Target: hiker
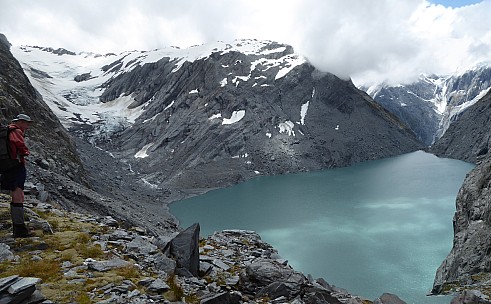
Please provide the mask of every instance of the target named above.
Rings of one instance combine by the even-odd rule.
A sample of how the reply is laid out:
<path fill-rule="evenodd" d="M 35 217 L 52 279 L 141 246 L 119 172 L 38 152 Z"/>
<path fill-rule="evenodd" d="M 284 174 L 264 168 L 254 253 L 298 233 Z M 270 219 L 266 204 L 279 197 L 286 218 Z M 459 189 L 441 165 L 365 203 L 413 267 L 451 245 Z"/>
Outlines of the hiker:
<path fill-rule="evenodd" d="M 15 162 L 15 166 L 1 175 L 0 181 L 1 189 L 4 190 L 9 190 L 11 195 L 11 215 L 13 226 L 13 238 L 24 237 L 28 237 L 32 236 L 25 223 L 24 216 L 24 185 L 26 178 L 25 157 L 29 155 L 29 151 L 25 144 L 24 136 L 25 132 L 33 121 L 27 114 L 20 114 L 8 125 L 9 131 L 9 147 L 10 157 L 13 162 Z"/>

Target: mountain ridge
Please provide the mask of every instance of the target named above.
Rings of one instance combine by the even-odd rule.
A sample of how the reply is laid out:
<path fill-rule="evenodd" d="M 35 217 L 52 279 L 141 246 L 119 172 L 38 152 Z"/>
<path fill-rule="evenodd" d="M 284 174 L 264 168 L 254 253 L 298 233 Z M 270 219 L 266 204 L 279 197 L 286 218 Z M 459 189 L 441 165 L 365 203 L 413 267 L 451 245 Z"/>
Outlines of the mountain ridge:
<path fill-rule="evenodd" d="M 292 166 L 290 153 L 299 151 L 308 158 L 299 160 L 298 170 L 347 165 L 355 162 L 382 157 L 421 147 L 408 130 L 398 119 L 372 100 L 368 95 L 355 88 L 351 81 L 344 81 L 328 73 L 320 73 L 306 62 L 296 65 L 284 61 L 286 70 L 277 78 L 281 66 L 268 66 L 269 61 L 264 61 L 265 74 L 248 77 L 253 61 L 248 54 L 228 52 L 227 64 L 222 64 L 220 54 L 214 59 L 219 62 L 212 65 L 203 57 L 190 63 L 161 59 L 135 69 L 137 53 L 131 58 L 112 60 L 115 55 L 101 56 L 90 54 L 101 61 L 110 58 L 101 65 L 95 65 L 97 74 L 86 64 L 65 65 L 60 59 L 69 54 L 54 49 L 52 61 L 23 61 L 24 69 L 53 110 L 73 134 L 81 135 L 110 152 L 95 148 L 81 139 L 77 149 L 86 149 L 82 160 L 95 190 L 105 192 L 106 197 L 94 191 L 89 194 L 83 187 L 65 187 L 66 181 L 59 187 L 59 194 L 65 194 L 64 199 L 87 208 L 100 208 L 99 213 L 116 215 L 124 221 L 124 213 L 150 214 L 156 207 L 187 195 L 197 194 L 217 186 L 222 187 L 257 175 L 286 173 Z M 174 159 L 168 168 L 170 175 L 150 170 L 169 159 L 155 157 L 160 148 L 167 148 L 168 158 L 183 144 L 190 148 L 202 147 L 198 154 L 183 154 L 185 159 Z M 274 103 L 267 104 L 237 99 L 238 95 L 253 86 L 259 88 L 261 93 L 269 89 Z M 264 157 L 252 157 L 246 143 L 257 134 L 256 147 L 265 147 L 278 154 L 268 154 Z M 131 218 L 135 222 L 169 233 L 178 228 L 171 222 L 153 222 L 152 226 L 137 218 Z M 193 136 L 212 134 L 213 130 L 223 137 L 209 141 L 196 141 Z M 146 203 L 154 199 L 145 197 L 149 191 L 158 189 L 162 201 L 156 200 L 150 209 Z M 162 77 L 177 78 L 168 84 L 178 92 L 173 95 L 172 90 L 160 90 L 163 86 Z M 172 118 L 187 122 L 183 125 L 173 125 L 169 134 L 165 132 Z M 243 107 L 254 105 L 256 115 L 266 117 L 264 121 L 251 119 L 252 109 Z M 250 130 L 242 134 L 245 122 L 260 122 Z M 220 74 L 220 68 L 227 68 L 236 63 L 231 74 Z M 125 113 L 115 119 L 110 111 L 125 109 Z M 153 71 L 157 76 L 147 81 L 137 82 Z M 222 88 L 222 84 L 231 86 L 219 94 L 210 91 Z M 311 120 L 323 122 L 318 129 L 310 126 Z M 219 146 L 229 138 L 238 145 Z M 184 193 L 168 192 L 167 188 L 178 187 Z M 64 178 L 69 180 L 70 176 L 57 175 L 54 184 Z M 61 69 L 53 70 L 49 64 L 57 62 Z M 206 125 L 191 124 L 197 117 Z M 268 54 L 268 60 L 277 60 L 274 52 Z M 251 79 L 262 81 L 254 86 L 255 82 L 245 87 Z M 194 81 L 186 82 L 186 76 L 195 76 Z M 328 137 L 315 137 L 325 130 Z M 362 143 L 377 140 L 372 147 Z M 107 91 L 103 104 L 98 99 Z M 206 147 L 220 147 L 212 153 Z M 247 96 L 262 99 L 249 91 Z M 152 128 L 140 127 L 153 122 Z M 97 75 L 103 75 L 104 81 L 97 80 Z M 111 199 L 121 197 L 122 203 Z M 159 174 L 169 179 L 163 182 Z M 30 165 L 37 170 L 38 163 Z M 146 195 L 131 194 L 140 191 Z M 118 144 L 126 141 L 127 147 Z M 338 141 L 342 143 L 336 146 L 332 143 Z M 210 86 L 200 87 L 201 82 Z M 139 86 L 131 86 L 135 80 Z M 43 139 L 35 138 L 35 143 Z M 212 177 L 217 178 L 207 184 Z M 93 110 L 96 105 L 99 112 Z"/>
<path fill-rule="evenodd" d="M 485 95 L 491 86 L 491 63 L 483 63 L 451 75 L 421 75 L 417 81 L 407 84 L 392 85 L 382 84 L 377 84 L 370 87 L 362 87 L 372 98 L 398 117 L 409 126 L 421 141 L 430 146 L 444 134 L 452 122 L 458 119 L 459 115 Z"/>
<path fill-rule="evenodd" d="M 39 49 L 19 47 L 14 52 L 40 91 L 44 91 L 50 106 L 72 132 L 97 144 L 145 175 L 144 181 L 158 188 L 199 189 L 220 187 L 251 178 L 259 174 L 275 174 L 351 165 L 356 162 L 392 156 L 422 148 L 411 132 L 394 116 L 378 105 L 349 81 L 342 80 L 331 74 L 318 71 L 303 57 L 296 54 L 291 46 L 269 41 L 242 40 L 231 42 L 198 46 L 183 50 L 171 48 L 146 52 L 129 52 L 107 57 L 95 56 L 97 64 L 73 55 L 51 55 L 40 63 Z M 52 78 L 34 77 L 42 71 Z"/>

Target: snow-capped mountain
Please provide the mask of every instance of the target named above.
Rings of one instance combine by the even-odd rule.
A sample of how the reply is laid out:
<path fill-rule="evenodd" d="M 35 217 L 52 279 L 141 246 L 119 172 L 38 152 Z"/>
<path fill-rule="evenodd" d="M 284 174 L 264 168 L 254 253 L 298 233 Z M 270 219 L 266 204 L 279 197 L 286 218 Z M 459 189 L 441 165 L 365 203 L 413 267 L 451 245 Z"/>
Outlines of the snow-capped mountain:
<path fill-rule="evenodd" d="M 491 64 L 483 64 L 452 75 L 443 76 L 431 75 L 421 75 L 418 81 L 411 84 L 392 86 L 381 84 L 375 85 L 369 88 L 362 88 L 377 102 L 397 116 L 411 128 L 422 142 L 429 145 L 442 136 L 448 128 L 451 122 L 456 120 L 462 112 L 475 103 L 487 93 L 491 86 Z"/>
<path fill-rule="evenodd" d="M 163 58 L 167 58 L 173 65 L 172 73 L 177 72 L 185 62 L 192 62 L 205 58 L 213 53 L 219 53 L 223 55 L 230 52 L 238 52 L 248 55 L 254 55 L 258 57 L 256 61 L 251 63 L 251 71 L 259 64 L 266 69 L 276 69 L 275 79 L 281 78 L 296 66 L 305 62 L 304 58 L 292 53 L 289 46 L 275 45 L 271 46 L 271 42 L 245 41 L 239 41 L 234 44 L 229 44 L 221 42 L 197 46 L 182 50 L 174 47 L 144 52 L 139 51 L 125 52 L 117 55 L 111 54 L 102 55 L 91 53 L 82 53 L 76 54 L 67 50 L 24 46 L 12 48 L 12 52 L 29 73 L 30 79 L 41 93 L 54 113 L 60 118 L 62 123 L 69 129 L 79 124 L 103 124 L 91 136 L 98 138 L 103 133 L 105 137 L 133 123 L 143 112 L 145 105 L 138 101 L 142 98 L 127 96 L 107 96 L 101 97 L 105 90 L 106 82 L 122 74 L 127 73 L 138 67 L 148 64 L 154 64 Z M 240 82 L 248 80 L 249 75 L 232 77 L 231 84 L 237 86 Z M 278 58 L 268 58 L 268 54 L 283 53 L 289 53 Z M 225 77 L 220 84 L 224 87 L 229 79 Z M 152 102 L 151 98 L 145 101 L 147 105 Z"/>
<path fill-rule="evenodd" d="M 420 144 L 403 124 L 350 82 L 317 70 L 289 46 L 269 41 L 239 40 L 230 43 L 219 42 L 184 49 L 170 48 L 142 52 L 136 51 L 119 54 L 96 55 L 88 53 L 76 54 L 63 50 L 33 47 L 16 47 L 11 51 L 22 64 L 31 81 L 66 127 L 79 136 L 89 139 L 128 163 L 134 169 L 145 175 L 144 182 L 151 186 L 187 189 L 218 187 L 237 182 L 259 174 L 271 174 L 350 165 L 356 162 L 396 155 L 421 148 Z"/>

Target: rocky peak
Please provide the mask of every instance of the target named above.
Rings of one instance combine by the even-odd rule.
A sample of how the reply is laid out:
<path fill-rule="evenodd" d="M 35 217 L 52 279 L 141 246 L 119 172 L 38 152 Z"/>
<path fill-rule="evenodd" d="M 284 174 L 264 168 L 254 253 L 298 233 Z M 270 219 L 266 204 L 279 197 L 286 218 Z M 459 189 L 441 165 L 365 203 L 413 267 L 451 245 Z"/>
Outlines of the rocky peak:
<path fill-rule="evenodd" d="M 459 115 L 458 119 L 451 123 L 446 132 L 429 150 L 440 156 L 454 158 L 474 163 L 487 154 L 491 146 L 491 123 L 489 119 L 491 114 L 491 110 L 489 106 L 491 102 L 491 92 L 489 92 L 464 112 Z"/>
<path fill-rule="evenodd" d="M 486 94 L 491 86 L 491 68 L 489 64 L 481 64 L 465 71 L 450 75 L 421 75 L 418 81 L 408 84 L 392 85 L 378 84 L 368 88 L 362 88 L 379 103 L 407 124 L 415 133 L 421 141 L 430 146 L 444 134 L 452 122 L 456 120 L 469 107 L 475 103 Z"/>
<path fill-rule="evenodd" d="M 356 89 L 351 82 L 342 80 L 329 73 L 320 73 L 303 58 L 293 53 L 291 48 L 275 44 L 260 48 L 263 53 L 232 50 L 212 52 L 210 56 L 184 62 L 176 70 L 176 62 L 166 57 L 156 62 L 139 66 L 106 82 L 101 100 L 108 102 L 119 96 L 130 96 L 135 100 L 130 107 L 143 107 L 144 111 L 132 124 L 120 130 L 105 147 L 114 154 L 131 162 L 133 167 L 150 175 L 148 181 L 160 187 L 196 188 L 217 187 L 207 175 L 220 175 L 223 182 L 229 184 L 260 174 L 272 174 L 344 166 L 365 160 L 395 155 L 417 149 L 421 146 L 406 127 L 362 92 Z M 228 167 L 230 171 L 225 175 L 213 168 Z"/>
<path fill-rule="evenodd" d="M 46 95 L 51 108 L 72 133 L 97 144 L 140 174 L 147 184 L 157 189 L 172 189 L 176 193 L 226 186 L 262 174 L 274 174 L 346 166 L 357 162 L 397 155 L 423 148 L 409 129 L 350 82 L 317 70 L 303 57 L 295 53 L 291 46 L 269 41 L 237 40 L 230 43 L 219 42 L 182 49 L 170 48 L 140 52 L 126 52 L 115 56 L 99 57 L 64 55 L 54 57 L 30 48 L 18 48 L 13 51 L 22 61 L 36 87 Z M 43 71 L 54 85 L 48 87 L 38 71 Z M 43 56 L 45 64 L 39 65 L 38 56 Z M 67 61 L 61 65 L 60 57 Z"/>

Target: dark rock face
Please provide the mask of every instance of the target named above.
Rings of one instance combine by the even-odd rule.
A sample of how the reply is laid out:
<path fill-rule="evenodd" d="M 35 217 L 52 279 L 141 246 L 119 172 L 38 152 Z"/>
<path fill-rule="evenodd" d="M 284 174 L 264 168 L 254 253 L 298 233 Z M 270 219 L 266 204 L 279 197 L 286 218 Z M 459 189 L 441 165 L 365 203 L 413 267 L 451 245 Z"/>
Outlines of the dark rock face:
<path fill-rule="evenodd" d="M 70 137 L 57 118 L 44 102 L 42 98 L 30 83 L 18 61 L 12 56 L 8 42 L 3 34 L 0 43 L 0 106 L 4 109 L 0 115 L 0 122 L 6 124 L 19 113 L 28 114 L 35 122 L 26 133 L 26 141 L 31 151 L 29 161 L 38 165 L 27 168 L 39 178 L 49 182 L 49 178 L 40 167 L 69 177 L 80 182 L 84 182 L 85 174 L 75 150 L 74 144 Z"/>
<path fill-rule="evenodd" d="M 296 66 L 284 76 L 278 77 L 279 70 L 285 66 L 269 68 L 261 63 L 259 55 L 232 52 L 212 53 L 209 57 L 191 62 L 186 62 L 176 71 L 176 62 L 166 58 L 139 66 L 104 83 L 106 89 L 101 97 L 101 101 L 110 101 L 121 95 L 132 96 L 135 100 L 133 107 L 144 105 L 145 111 L 133 124 L 114 136 L 105 147 L 118 157 L 128 160 L 139 172 L 147 174 L 147 181 L 162 188 L 175 189 L 202 189 L 227 186 L 261 174 L 268 175 L 345 166 L 363 161 L 393 156 L 419 149 L 423 147 L 406 126 L 348 81 L 344 81 L 328 73 L 321 73 L 308 63 L 304 62 Z M 269 54 L 269 59 L 279 60 L 284 57 L 294 56 L 290 46 L 282 52 Z M 146 154 L 144 158 L 135 158 L 138 152 Z M 270 48 L 279 47 L 273 44 Z"/>
<path fill-rule="evenodd" d="M 176 257 L 177 269 L 179 272 L 179 270 L 190 273 L 193 276 L 198 276 L 199 264 L 199 237 L 200 227 L 198 223 L 194 224 L 185 230 L 181 232 L 171 241 L 170 248 L 170 252 L 171 256 Z"/>
<path fill-rule="evenodd" d="M 393 294 L 385 293 L 383 295 L 376 299 L 375 299 L 373 303 L 376 304 L 406 304 L 406 302 L 402 301 L 399 297 Z"/>
<path fill-rule="evenodd" d="M 433 293 L 438 293 L 447 292 L 454 287 L 459 287 L 463 285 L 480 285 L 482 280 L 487 281 L 486 276 L 479 274 L 491 272 L 491 175 L 491 154 L 488 154 L 484 160 L 473 170 L 467 176 L 462 187 L 459 192 L 456 202 L 456 212 L 454 216 L 454 238 L 452 250 L 437 271 L 434 283 Z"/>
<path fill-rule="evenodd" d="M 430 151 L 438 156 L 445 157 L 454 158 L 474 163 L 476 163 L 477 159 L 485 156 L 488 152 L 491 145 L 491 90 L 476 103 L 459 116 L 457 120 L 451 123 L 445 134 L 431 147 Z"/>
<path fill-rule="evenodd" d="M 434 99 L 438 91 L 437 85 L 429 81 L 421 80 L 415 83 L 403 86 L 382 86 L 376 90 L 367 91 L 374 100 L 396 116 L 409 127 L 416 134 L 417 138 L 427 146 L 432 144 L 438 131 L 440 122 L 442 115 L 438 113 L 436 106 L 428 100 Z"/>

